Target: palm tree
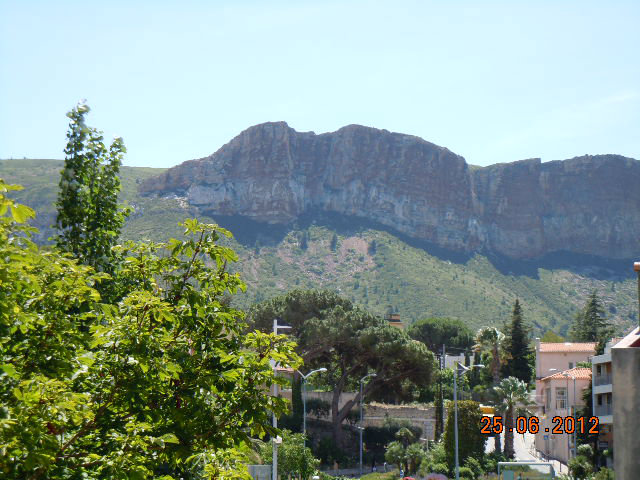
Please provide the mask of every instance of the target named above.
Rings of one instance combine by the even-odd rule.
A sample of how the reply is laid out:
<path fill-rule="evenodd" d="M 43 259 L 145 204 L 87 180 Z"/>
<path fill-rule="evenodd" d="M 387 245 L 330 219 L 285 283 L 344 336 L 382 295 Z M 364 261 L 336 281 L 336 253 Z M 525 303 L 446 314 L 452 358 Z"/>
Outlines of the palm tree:
<path fill-rule="evenodd" d="M 483 327 L 476 333 L 474 350 L 479 353 L 489 353 L 491 357 L 491 361 L 490 368 L 493 379 L 494 386 L 500 382 L 500 372 L 502 364 L 503 352 L 503 346 L 505 335 L 494 327 Z"/>
<path fill-rule="evenodd" d="M 498 410 L 504 414 L 504 422 L 505 440 L 504 453 L 509 458 L 513 458 L 514 454 L 514 436 L 513 432 L 515 415 L 530 415 L 528 408 L 534 404 L 529 398 L 529 394 L 526 383 L 514 377 L 509 377 L 502 380 L 499 385 L 494 388 L 498 401 Z"/>
<path fill-rule="evenodd" d="M 494 327 L 484 327 L 477 331 L 475 339 L 474 351 L 481 354 L 487 353 L 491 356 L 490 370 L 492 375 L 494 387 L 500 382 L 500 372 L 502 365 L 502 361 L 504 354 L 503 347 L 505 335 Z M 495 450 L 498 454 L 501 452 L 500 434 L 494 434 Z"/>

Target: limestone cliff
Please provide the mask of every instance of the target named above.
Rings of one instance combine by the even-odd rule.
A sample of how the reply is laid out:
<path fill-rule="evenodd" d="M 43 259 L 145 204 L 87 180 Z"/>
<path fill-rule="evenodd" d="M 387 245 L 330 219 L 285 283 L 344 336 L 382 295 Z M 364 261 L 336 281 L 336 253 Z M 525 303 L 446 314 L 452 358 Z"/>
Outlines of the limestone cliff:
<path fill-rule="evenodd" d="M 502 254 L 514 258 L 530 258 L 561 250 L 614 258 L 631 258 L 639 253 L 640 215 L 640 162 L 617 155 L 584 156 L 568 160 L 543 163 L 535 159 L 471 169 L 461 156 L 417 137 L 354 125 L 347 126 L 335 132 L 318 135 L 311 132 L 297 132 L 283 122 L 260 124 L 247 129 L 209 157 L 186 162 L 144 182 L 139 189 L 147 195 L 178 195 L 212 215 L 238 215 L 262 222 L 287 224 L 305 212 L 314 209 L 361 217 L 381 223 L 410 236 L 426 240 L 448 249 Z"/>

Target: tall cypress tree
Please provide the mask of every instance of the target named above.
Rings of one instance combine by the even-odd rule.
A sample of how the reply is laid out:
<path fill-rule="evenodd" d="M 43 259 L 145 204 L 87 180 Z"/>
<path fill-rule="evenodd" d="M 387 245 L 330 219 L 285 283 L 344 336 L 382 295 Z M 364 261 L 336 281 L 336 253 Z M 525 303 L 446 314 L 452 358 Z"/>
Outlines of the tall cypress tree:
<path fill-rule="evenodd" d="M 530 340 L 530 333 L 528 328 L 525 324 L 523 318 L 520 304 L 518 299 L 516 299 L 512 313 L 511 322 L 505 327 L 505 350 L 509 359 L 502 367 L 502 371 L 503 377 L 513 376 L 527 383 L 531 381 L 531 367 L 529 362 L 529 358 L 531 353 Z"/>

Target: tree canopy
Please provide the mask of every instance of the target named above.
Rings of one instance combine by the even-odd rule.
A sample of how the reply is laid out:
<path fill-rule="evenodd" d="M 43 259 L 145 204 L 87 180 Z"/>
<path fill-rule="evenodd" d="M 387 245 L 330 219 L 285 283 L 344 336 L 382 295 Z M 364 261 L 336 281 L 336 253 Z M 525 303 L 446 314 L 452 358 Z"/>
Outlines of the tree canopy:
<path fill-rule="evenodd" d="M 572 341 L 583 342 L 599 342 L 598 353 L 602 353 L 607 340 L 612 336 L 614 332 L 612 327 L 607 321 L 603 307 L 595 289 L 590 295 L 585 305 L 576 316 L 570 330 L 570 336 Z"/>
<path fill-rule="evenodd" d="M 18 224 L 32 214 L 3 195 L 10 188 L 0 181 L 0 280 L 0 473 L 7 479 L 177 478 L 194 475 L 204 478 L 237 478 L 241 473 L 234 448 L 249 437 L 272 433 L 270 410 L 280 414 L 287 409 L 284 400 L 270 396 L 265 386 L 284 381 L 274 377 L 270 359 L 296 368 L 300 361 L 287 337 L 246 331 L 242 313 L 221 302 L 222 296 L 245 288 L 240 279 L 226 271 L 227 263 L 237 260 L 234 251 L 216 244 L 220 235 L 230 235 L 220 227 L 189 220 L 184 223 L 186 239 L 161 243 L 129 243 L 116 249 L 122 265 L 117 277 L 128 283 L 128 292 L 118 303 L 105 303 L 95 287 L 109 276 L 51 249 L 41 249 L 28 239 L 29 229 Z"/>
<path fill-rule="evenodd" d="M 405 382 L 411 382 L 417 385 L 429 384 L 434 363 L 434 356 L 423 344 L 412 340 L 403 332 L 391 326 L 385 321 L 354 305 L 348 300 L 332 292 L 312 290 L 295 290 L 255 306 L 250 310 L 248 318 L 252 326 L 266 332 L 271 330 L 273 318 L 280 318 L 283 323 L 291 326 L 290 334 L 298 343 L 297 351 L 308 369 L 325 367 L 329 370 L 321 376 L 333 390 L 332 407 L 332 416 L 334 439 L 339 444 L 341 440 L 341 425 L 354 405 L 360 401 L 358 380 L 368 374 L 375 373 L 364 385 L 364 394 L 384 389 L 391 392 L 400 391 Z M 338 408 L 340 396 L 347 389 L 357 392 L 354 399 L 346 402 L 342 408 Z"/>
<path fill-rule="evenodd" d="M 469 350 L 474 344 L 474 334 L 465 323 L 458 319 L 442 318 L 433 317 L 416 321 L 409 329 L 408 333 L 410 337 L 423 343 L 433 352 L 440 352 L 443 344 L 450 349 Z"/>
<path fill-rule="evenodd" d="M 65 163 L 60 178 L 57 205 L 56 228 L 58 232 L 55 243 L 59 249 L 71 253 L 82 264 L 90 265 L 99 271 L 113 272 L 115 267 L 111 250 L 116 244 L 129 209 L 118 207 L 118 194 L 120 190 L 119 171 L 126 148 L 121 138 L 115 138 L 109 148 L 104 145 L 102 132 L 86 125 L 85 118 L 90 109 L 86 104 L 80 103 L 67 114 L 70 120 L 65 151 Z"/>

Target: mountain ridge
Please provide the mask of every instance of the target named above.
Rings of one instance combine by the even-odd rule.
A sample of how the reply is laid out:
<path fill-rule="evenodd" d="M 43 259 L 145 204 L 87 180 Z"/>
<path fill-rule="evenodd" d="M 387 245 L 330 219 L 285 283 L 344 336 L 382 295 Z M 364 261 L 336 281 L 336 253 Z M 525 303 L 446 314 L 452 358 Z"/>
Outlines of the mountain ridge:
<path fill-rule="evenodd" d="M 240 216 L 270 224 L 290 224 L 306 212 L 314 209 L 373 220 L 410 236 L 456 251 L 504 255 L 516 259 L 529 259 L 564 250 L 574 253 L 621 259 L 634 257 L 638 252 L 637 241 L 640 236 L 640 190 L 632 188 L 640 181 L 640 161 L 619 155 L 590 155 L 546 162 L 536 158 L 482 167 L 470 166 L 463 157 L 419 137 L 356 125 L 349 125 L 328 133 L 298 132 L 284 122 L 267 122 L 246 129 L 210 156 L 185 162 L 156 177 L 147 178 L 140 186 L 140 194 L 183 197 L 188 203 L 211 215 Z"/>
<path fill-rule="evenodd" d="M 235 239 L 228 239 L 228 245 L 238 252 L 240 262 L 232 266 L 248 284 L 248 292 L 234 296 L 234 305 L 243 308 L 295 288 L 326 288 L 336 291 L 376 314 L 383 315 L 391 305 L 406 322 L 430 316 L 446 316 L 459 318 L 473 328 L 486 325 L 501 326 L 509 317 L 515 298 L 519 298 L 526 320 L 537 336 L 550 329 L 564 335 L 573 317 L 592 291 L 597 291 L 613 324 L 621 334 L 637 321 L 637 284 L 631 265 L 623 261 L 577 255 L 557 254 L 534 260 L 511 260 L 505 257 L 453 252 L 399 233 L 395 230 L 364 219 L 329 213 L 301 217 L 294 225 L 260 224 L 242 217 L 208 216 L 179 197 L 156 198 L 139 196 L 136 188 L 147 178 L 156 176 L 164 170 L 145 167 L 123 167 L 121 171 L 122 189 L 119 200 L 132 206 L 134 211 L 125 224 L 122 234 L 123 240 L 140 240 L 165 241 L 172 237 L 179 238 L 184 230 L 177 223 L 189 217 L 197 217 L 204 222 L 214 222 L 231 230 Z M 62 160 L 0 160 L 0 176 L 8 182 L 24 185 L 24 190 L 12 193 L 13 198 L 36 209 L 37 216 L 31 223 L 40 229 L 34 240 L 44 244 L 54 232 L 50 226 L 55 222 L 55 203 Z"/>

